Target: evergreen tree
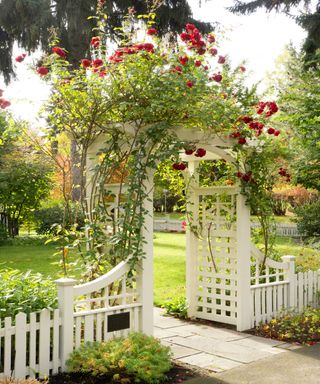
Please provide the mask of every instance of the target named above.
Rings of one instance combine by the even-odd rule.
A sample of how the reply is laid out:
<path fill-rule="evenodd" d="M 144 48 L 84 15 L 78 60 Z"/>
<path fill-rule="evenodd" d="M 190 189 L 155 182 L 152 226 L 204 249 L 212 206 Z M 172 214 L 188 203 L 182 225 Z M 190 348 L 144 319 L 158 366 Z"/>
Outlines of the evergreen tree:
<path fill-rule="evenodd" d="M 289 13 L 291 9 L 300 5 L 305 5 L 305 13 L 299 16 L 294 17 L 296 21 L 302 28 L 306 30 L 308 34 L 303 47 L 304 51 L 306 54 L 304 58 L 305 63 L 309 66 L 319 62 L 320 56 L 319 52 L 320 48 L 320 1 L 317 2 L 315 10 L 311 11 L 312 0 L 257 0 L 246 2 L 235 0 L 235 5 L 229 9 L 234 13 L 243 14 L 249 14 L 255 12 L 258 8 L 263 8 L 268 12 L 274 11 L 280 12 Z"/>
<path fill-rule="evenodd" d="M 61 41 L 61 45 L 68 50 L 68 60 L 75 65 L 87 54 L 90 40 L 94 33 L 92 29 L 95 25 L 95 19 L 89 17 L 94 15 L 98 4 L 105 3 L 99 0 L 0 0 L 0 74 L 4 75 L 5 81 L 8 83 L 14 73 L 12 53 L 13 43 L 17 42 L 21 48 L 31 52 L 38 48 L 45 52 L 49 50 L 48 43 L 51 28 L 55 28 Z M 119 27 L 123 18 L 127 13 L 129 7 L 133 7 L 138 14 L 145 14 L 155 9 L 157 16 L 157 29 L 161 36 L 167 32 L 181 32 L 185 24 L 189 22 L 195 23 L 202 32 L 208 32 L 211 27 L 209 23 L 203 23 L 193 19 L 191 9 L 186 0 L 165 0 L 158 5 L 146 0 L 108 0 L 104 5 L 107 14 L 106 27 L 111 36 L 116 37 L 115 27 Z"/>

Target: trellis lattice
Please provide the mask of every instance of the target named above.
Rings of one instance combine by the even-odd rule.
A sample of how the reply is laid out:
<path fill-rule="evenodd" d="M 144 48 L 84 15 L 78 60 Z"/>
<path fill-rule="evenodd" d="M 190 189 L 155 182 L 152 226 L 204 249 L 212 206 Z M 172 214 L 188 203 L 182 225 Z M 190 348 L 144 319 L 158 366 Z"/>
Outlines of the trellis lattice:
<path fill-rule="evenodd" d="M 197 188 L 196 197 L 199 209 L 198 228 L 198 234 L 196 251 L 197 255 L 196 260 L 196 274 L 197 288 L 195 313 L 196 317 L 232 324 L 236 324 L 237 314 L 237 257 L 236 242 L 237 238 L 236 217 L 237 191 L 231 188 L 223 192 L 214 188 Z"/>

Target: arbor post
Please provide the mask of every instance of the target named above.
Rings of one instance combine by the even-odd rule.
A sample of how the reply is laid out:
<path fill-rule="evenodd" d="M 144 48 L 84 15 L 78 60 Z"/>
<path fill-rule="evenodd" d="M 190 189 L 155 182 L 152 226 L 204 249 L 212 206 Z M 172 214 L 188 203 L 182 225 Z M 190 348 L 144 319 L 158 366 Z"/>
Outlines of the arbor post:
<path fill-rule="evenodd" d="M 188 317 L 195 317 L 197 306 L 197 275 L 196 270 L 197 266 L 198 244 L 198 239 L 192 231 L 190 227 L 193 223 L 197 223 L 199 218 L 199 201 L 194 188 L 198 187 L 199 183 L 199 176 L 197 170 L 199 163 L 198 161 L 188 161 L 188 169 L 190 173 L 191 180 L 190 181 L 189 195 L 187 197 L 187 202 L 186 211 L 192 216 L 190 225 L 187 226 L 186 233 L 186 297 L 188 305 Z"/>
<path fill-rule="evenodd" d="M 238 192 L 237 199 L 237 331 L 243 331 L 251 328 L 251 318 L 252 312 L 250 296 L 250 283 L 251 279 L 250 268 L 250 241 L 251 243 L 250 234 L 250 209 L 245 203 L 245 196 Z"/>
<path fill-rule="evenodd" d="M 144 199 L 143 206 L 145 212 L 144 217 L 144 224 L 142 229 L 143 245 L 143 249 L 144 257 L 141 262 L 139 268 L 137 268 L 137 288 L 142 306 L 140 317 L 140 328 L 142 332 L 148 335 L 153 335 L 153 177 L 154 173 L 152 170 L 148 170 L 146 178 L 144 182 L 144 188 L 147 195 Z"/>
<path fill-rule="evenodd" d="M 73 307 L 74 291 L 73 287 L 78 282 L 74 279 L 66 278 L 62 278 L 55 281 L 58 291 L 58 306 L 60 311 L 61 323 L 61 329 L 59 341 L 60 349 L 60 353 L 61 365 L 62 371 L 65 371 L 66 365 L 65 365 L 70 353 L 73 351 L 74 339 L 74 334 Z"/>

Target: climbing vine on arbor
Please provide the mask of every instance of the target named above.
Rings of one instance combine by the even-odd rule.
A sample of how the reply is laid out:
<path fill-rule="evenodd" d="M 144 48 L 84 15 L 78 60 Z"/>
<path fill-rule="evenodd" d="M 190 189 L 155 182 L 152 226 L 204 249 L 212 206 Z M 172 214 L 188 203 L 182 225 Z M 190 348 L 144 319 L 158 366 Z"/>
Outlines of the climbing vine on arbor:
<path fill-rule="evenodd" d="M 184 32 L 180 34 L 179 44 L 173 46 L 157 37 L 157 29 L 153 14 L 136 17 L 132 12 L 125 18 L 121 32 L 123 36 L 122 42 L 117 48 L 112 46 L 103 31 L 106 16 L 100 7 L 96 36 L 91 39 L 91 57 L 84 57 L 75 71 L 68 62 L 68 52 L 60 46 L 56 37 L 52 37 L 52 53 L 36 70 L 38 74 L 49 81 L 52 87 L 52 96 L 47 108 L 52 140 L 61 132 L 68 134 L 71 139 L 76 141 L 80 155 L 79 165 L 82 177 L 80 185 L 82 207 L 87 216 L 84 231 L 73 231 L 74 245 L 79 251 L 81 260 L 87 271 L 87 278 L 91 279 L 130 256 L 130 261 L 133 268 L 143 256 L 143 238 L 141 234 L 146 213 L 143 203 L 149 192 L 146 188 L 148 176 L 163 161 L 172 161 L 172 168 L 177 172 L 185 172 L 187 164 L 179 160 L 179 151 L 202 159 L 206 154 L 206 150 L 198 146 L 196 142 L 180 140 L 179 133 L 180 128 L 206 132 L 208 138 L 218 136 L 224 139 L 234 139 L 235 165 L 239 167 L 238 176 L 250 204 L 254 186 L 259 183 L 252 160 L 255 152 L 264 151 L 265 142 L 270 140 L 270 136 L 278 136 L 280 132 L 265 126 L 266 120 L 277 110 L 274 102 L 259 103 L 257 114 L 263 118 L 258 121 L 249 115 L 258 103 L 255 94 L 244 86 L 244 66 L 231 68 L 227 56 L 218 52 L 216 37 L 213 32 L 203 37 L 193 24 L 187 24 Z M 97 149 L 92 153 L 94 145 Z"/>

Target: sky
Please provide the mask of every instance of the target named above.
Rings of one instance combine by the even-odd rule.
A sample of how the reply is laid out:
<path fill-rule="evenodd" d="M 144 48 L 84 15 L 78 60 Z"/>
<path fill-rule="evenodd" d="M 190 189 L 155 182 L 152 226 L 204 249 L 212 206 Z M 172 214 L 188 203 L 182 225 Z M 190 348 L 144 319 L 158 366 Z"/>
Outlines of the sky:
<path fill-rule="evenodd" d="M 263 91 L 264 87 L 263 79 L 267 71 L 271 72 L 274 68 L 275 60 L 283 53 L 285 46 L 291 43 L 296 47 L 300 47 L 306 34 L 292 19 L 282 14 L 270 13 L 260 10 L 251 15 L 241 16 L 232 14 L 225 8 L 233 4 L 233 0 L 215 0 L 203 1 L 199 7 L 199 0 L 189 0 L 195 19 L 210 22 L 219 22 L 221 31 L 215 33 L 219 44 L 219 54 L 227 55 L 233 66 L 237 66 L 245 60 L 249 83 L 255 83 L 261 81 L 260 90 Z M 49 88 L 30 67 L 39 56 L 39 52 L 31 57 L 27 57 L 22 65 L 17 63 L 17 80 L 7 87 L 0 82 L 0 88 L 5 90 L 4 97 L 10 100 L 12 104 L 11 110 L 16 117 L 30 121 L 33 126 L 38 127 L 44 124 L 43 120 L 39 119 L 38 114 L 42 104 L 48 97 L 50 92 Z M 20 50 L 16 48 L 16 55 L 21 54 Z"/>

